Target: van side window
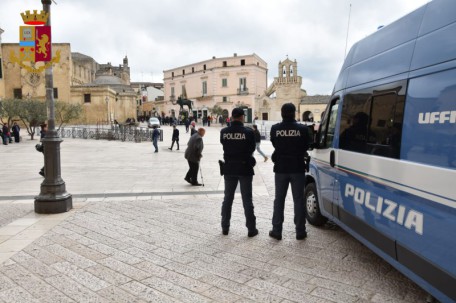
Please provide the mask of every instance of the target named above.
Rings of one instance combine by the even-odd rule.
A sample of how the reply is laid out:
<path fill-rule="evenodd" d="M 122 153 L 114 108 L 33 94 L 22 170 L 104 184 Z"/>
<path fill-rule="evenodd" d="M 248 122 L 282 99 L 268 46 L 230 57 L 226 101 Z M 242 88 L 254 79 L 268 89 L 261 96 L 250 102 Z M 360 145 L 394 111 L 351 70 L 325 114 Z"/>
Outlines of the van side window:
<path fill-rule="evenodd" d="M 325 115 L 321 125 L 319 140 L 319 148 L 327 148 L 331 147 L 334 137 L 337 119 L 337 116 L 339 104 L 339 99 L 336 99 L 331 102 L 332 103 L 329 109 Z"/>
<path fill-rule="evenodd" d="M 340 131 L 339 148 L 362 153 L 367 153 L 367 142 L 370 106 L 370 94 L 362 93 L 358 93 L 354 94 L 349 94 L 345 96 L 342 111 L 340 127 Z"/>
<path fill-rule="evenodd" d="M 340 126 L 340 132 L 339 147 L 342 149 L 361 153 L 372 154 L 379 156 L 394 158 L 399 158 L 404 115 L 405 95 L 398 92 L 405 91 L 405 84 L 402 83 L 390 89 L 378 88 L 374 88 L 352 93 L 345 96 L 342 111 L 342 116 Z"/>
<path fill-rule="evenodd" d="M 398 96 L 395 94 L 388 94 L 386 95 L 376 96 L 372 99 L 370 123 L 368 131 L 368 146 L 371 153 L 376 155 L 394 158 L 399 158 L 400 154 L 400 147 L 404 109 L 404 97 Z"/>

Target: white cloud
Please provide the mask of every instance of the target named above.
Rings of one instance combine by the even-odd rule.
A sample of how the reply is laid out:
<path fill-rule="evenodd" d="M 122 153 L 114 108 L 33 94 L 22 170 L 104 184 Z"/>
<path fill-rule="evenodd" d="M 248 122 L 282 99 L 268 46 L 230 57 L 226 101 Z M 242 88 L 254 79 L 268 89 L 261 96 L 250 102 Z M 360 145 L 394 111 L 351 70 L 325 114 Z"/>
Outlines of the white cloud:
<path fill-rule="evenodd" d="M 268 63 L 270 80 L 276 75 L 278 62 L 288 57 L 298 61 L 298 72 L 303 78 L 303 88 L 310 94 L 327 94 L 331 92 L 344 58 L 349 10 L 351 2 L 351 16 L 348 39 L 348 48 L 358 40 L 374 32 L 379 25 L 386 25 L 424 4 L 428 0 L 327 0 L 313 1 L 291 0 L 191 0 L 126 0 L 56 0 L 58 4 L 51 4 L 53 35 L 53 42 L 71 42 L 72 51 L 80 52 L 92 57 L 100 63 L 121 64 L 124 56 L 128 55 L 133 81 L 152 81 L 161 82 L 164 70 L 209 59 L 213 56 L 220 57 L 256 53 Z M 16 43 L 19 38 L 18 28 L 22 23 L 20 13 L 26 10 L 42 9 L 41 1 L 36 0 L 2 1 L 0 5 L 0 27 L 4 30 L 3 43 Z"/>

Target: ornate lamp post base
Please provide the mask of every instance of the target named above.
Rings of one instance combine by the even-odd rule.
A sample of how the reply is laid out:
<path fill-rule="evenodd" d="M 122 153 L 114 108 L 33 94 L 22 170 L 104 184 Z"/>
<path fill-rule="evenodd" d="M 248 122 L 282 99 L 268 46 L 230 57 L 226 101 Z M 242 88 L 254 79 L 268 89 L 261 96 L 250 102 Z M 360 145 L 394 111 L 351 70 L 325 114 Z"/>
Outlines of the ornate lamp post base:
<path fill-rule="evenodd" d="M 61 177 L 60 160 L 60 144 L 63 140 L 59 137 L 55 131 L 48 131 L 47 135 L 43 139 L 45 159 L 44 173 L 45 171 L 45 180 L 42 182 L 39 196 L 35 197 L 34 207 L 36 213 L 49 214 L 61 213 L 66 212 L 72 209 L 72 195 L 66 192 L 65 183 Z"/>
<path fill-rule="evenodd" d="M 72 198 L 71 194 L 67 193 L 65 195 L 57 196 L 52 195 L 36 197 L 34 205 L 36 213 L 45 214 L 52 214 L 63 213 L 68 211 L 72 209 Z M 43 190 L 43 185 L 42 188 Z"/>

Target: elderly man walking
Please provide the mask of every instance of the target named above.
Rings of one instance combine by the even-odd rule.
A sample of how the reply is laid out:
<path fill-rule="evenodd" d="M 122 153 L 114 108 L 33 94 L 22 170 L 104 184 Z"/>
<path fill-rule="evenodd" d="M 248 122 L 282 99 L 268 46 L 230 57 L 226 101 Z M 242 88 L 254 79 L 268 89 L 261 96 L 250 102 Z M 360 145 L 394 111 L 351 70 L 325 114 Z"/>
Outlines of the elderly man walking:
<path fill-rule="evenodd" d="M 184 179 L 193 186 L 200 186 L 203 184 L 198 183 L 197 178 L 200 162 L 201 157 L 202 159 L 202 153 L 204 146 L 202 138 L 204 137 L 205 133 L 205 128 L 199 128 L 197 132 L 191 136 L 188 142 L 186 151 L 185 152 L 185 157 L 187 160 L 189 165 L 189 169 Z"/>

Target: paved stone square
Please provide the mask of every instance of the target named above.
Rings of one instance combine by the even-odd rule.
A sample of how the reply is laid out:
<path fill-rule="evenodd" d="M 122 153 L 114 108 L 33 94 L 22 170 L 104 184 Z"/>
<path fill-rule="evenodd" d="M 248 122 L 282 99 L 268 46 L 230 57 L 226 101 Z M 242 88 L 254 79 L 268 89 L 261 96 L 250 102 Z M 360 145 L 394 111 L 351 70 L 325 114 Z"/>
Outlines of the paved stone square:
<path fill-rule="evenodd" d="M 35 142 L 26 138 L 22 143 L 0 147 L 4 173 L 0 187 L 0 302 L 323 302 L 425 302 L 426 293 L 333 223 L 319 229 L 308 225 L 309 237 L 303 241 L 295 240 L 292 200 L 287 201 L 283 239 L 279 242 L 268 237 L 271 222 L 274 191 L 274 178 L 271 162 L 264 163 L 258 153 L 254 181 L 254 202 L 259 235 L 248 239 L 240 195 L 236 194 L 229 236 L 221 235 L 220 212 L 223 195 L 223 180 L 219 174 L 217 160 L 222 158 L 222 150 L 218 139 L 220 127 L 207 128 L 202 164 L 205 187 L 191 187 L 183 179 L 188 167 L 183 155 L 189 136 L 181 126 L 180 151 L 170 151 L 171 128 L 164 126 L 164 142 L 159 143 L 160 152 L 154 155 L 151 143 L 141 143 L 72 139 L 67 139 L 61 144 L 62 173 L 67 189 L 73 196 L 74 209 L 67 213 L 52 215 L 34 214 L 33 197 L 38 194 L 43 178 L 37 174 L 43 162 L 43 156 L 34 150 Z M 270 142 L 262 141 L 262 149 L 269 155 L 273 150 Z"/>

